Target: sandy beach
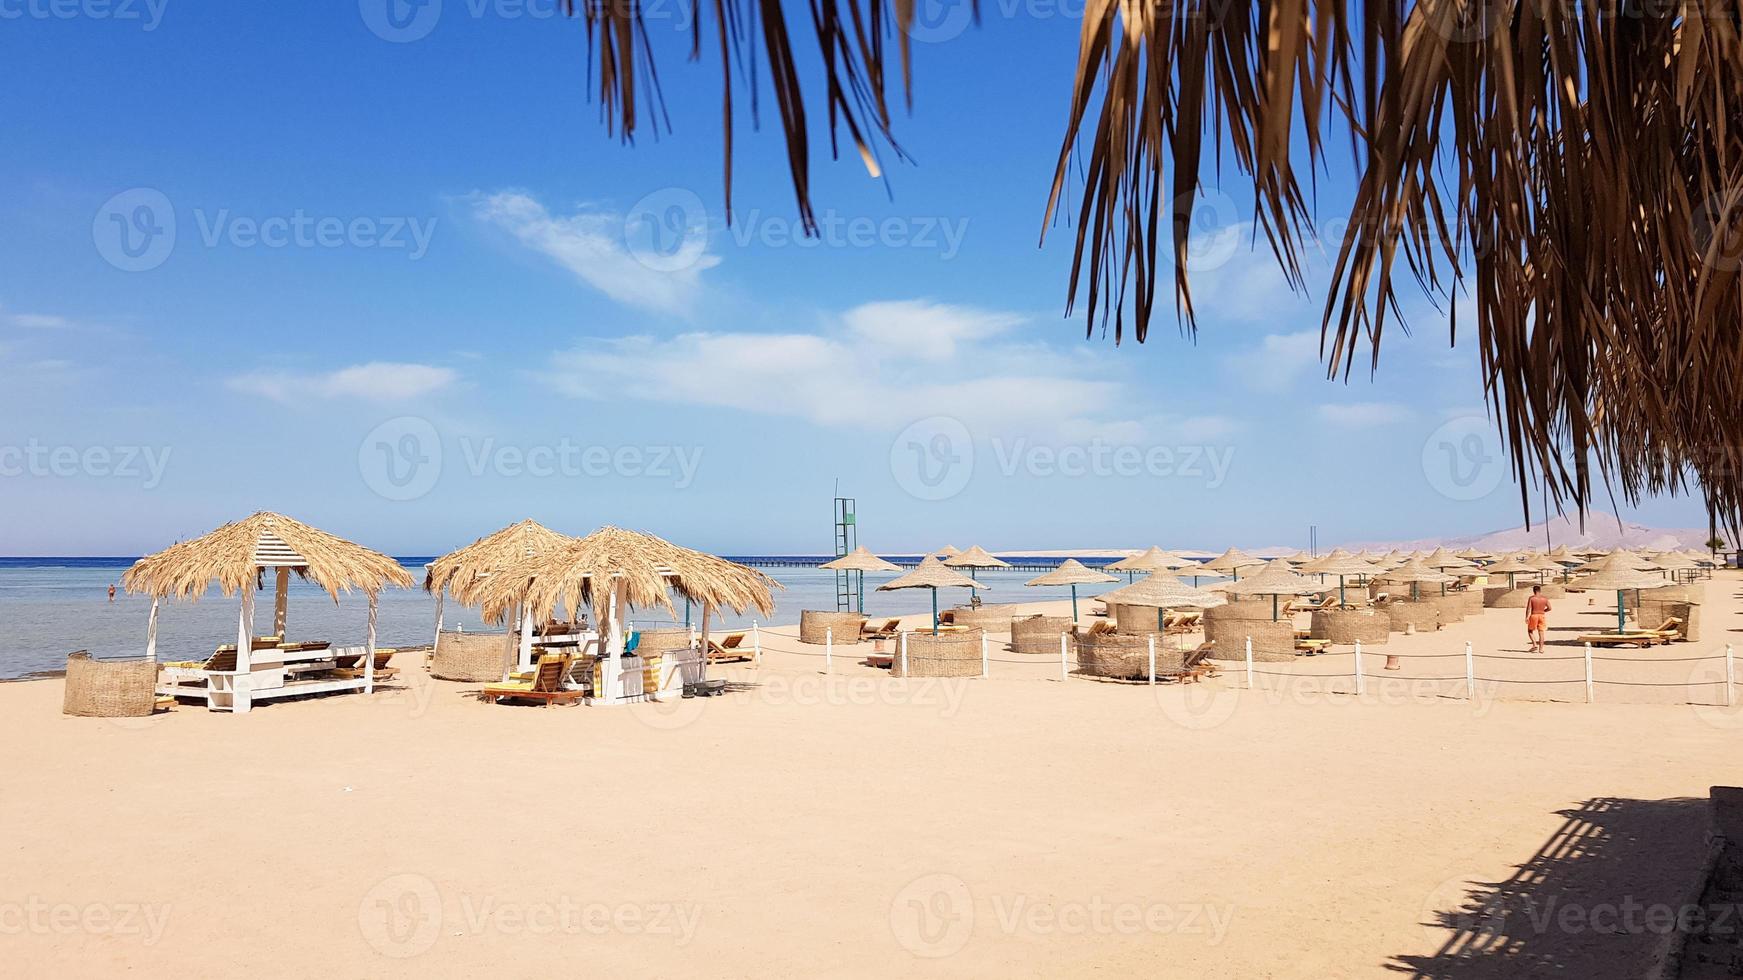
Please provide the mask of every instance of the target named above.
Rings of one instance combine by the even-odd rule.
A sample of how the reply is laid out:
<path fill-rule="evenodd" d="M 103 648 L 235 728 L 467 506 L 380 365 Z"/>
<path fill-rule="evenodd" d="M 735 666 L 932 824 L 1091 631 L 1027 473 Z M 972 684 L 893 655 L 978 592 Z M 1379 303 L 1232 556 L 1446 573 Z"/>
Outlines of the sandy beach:
<path fill-rule="evenodd" d="M 472 976 L 505 968 L 692 976 L 1057 975 L 1097 971 L 1187 977 L 1421 975 L 1638 976 L 1665 945 L 1651 929 L 1607 933 L 1556 916 L 1688 901 L 1706 852 L 1708 786 L 1743 779 L 1735 757 L 1743 710 L 1689 705 L 1702 688 L 1601 686 L 1597 704 L 1583 704 L 1583 684 L 1519 687 L 1576 703 L 1525 701 L 1506 689 L 1474 702 L 1424 689 L 1441 669 L 1409 654 L 1524 648 L 1516 610 L 1490 610 L 1478 619 L 1387 645 L 1411 668 L 1352 697 L 1348 653 L 1265 666 L 1279 673 L 1247 691 L 1239 664 L 1192 687 L 1057 680 L 1057 660 L 996 651 L 991 679 L 897 680 L 856 662 L 868 647 L 838 647 L 829 673 L 790 628 L 764 630 L 764 663 L 715 668 L 734 682 L 726 697 L 608 708 L 490 706 L 408 664 L 400 684 L 377 693 L 277 704 L 240 718 L 185 706 L 145 720 L 63 718 L 58 680 L 0 685 L 0 731 L 17 747 L 0 822 L 8 853 L 0 907 L 0 957 L 17 976 L 232 975 L 244 961 L 252 975 Z M 1736 572 L 1709 582 L 1704 641 L 1610 655 L 1599 676 L 1665 682 L 1703 664 L 1621 662 L 1722 652 L 1741 612 Z M 1551 625 L 1576 630 L 1603 612 L 1570 595 Z M 1564 661 L 1506 661 L 1513 677 L 1562 677 Z"/>

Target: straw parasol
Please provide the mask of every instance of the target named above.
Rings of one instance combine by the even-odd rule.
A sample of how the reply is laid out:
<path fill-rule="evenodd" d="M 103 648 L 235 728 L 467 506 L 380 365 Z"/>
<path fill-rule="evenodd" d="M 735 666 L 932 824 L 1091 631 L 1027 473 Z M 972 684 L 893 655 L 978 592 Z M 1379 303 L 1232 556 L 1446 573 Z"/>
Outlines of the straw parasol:
<path fill-rule="evenodd" d="M 1361 557 L 1336 549 L 1329 555 L 1303 566 L 1299 572 L 1323 575 L 1330 574 L 1337 575 L 1339 582 L 1339 605 L 1345 605 L 1347 600 L 1345 584 L 1346 577 L 1352 575 L 1361 578 L 1372 577 L 1383 571 L 1372 563 Z"/>
<path fill-rule="evenodd" d="M 1505 557 L 1485 567 L 1485 572 L 1495 574 L 1506 574 L 1508 578 L 1508 589 L 1516 588 L 1516 575 L 1520 573 L 1537 573 L 1540 569 L 1539 565 L 1516 555 Z"/>
<path fill-rule="evenodd" d="M 1158 630 L 1164 629 L 1165 610 L 1177 608 L 1208 608 L 1225 604 L 1226 598 L 1208 590 L 1200 590 L 1181 581 L 1178 576 L 1159 570 L 1128 586 L 1102 594 L 1100 598 L 1112 608 L 1115 604 L 1157 608 Z"/>
<path fill-rule="evenodd" d="M 1309 555 L 1303 551 L 1298 550 L 1292 554 L 1282 556 L 1282 560 L 1286 561 L 1292 566 L 1299 566 L 1307 564 L 1315 560 L 1315 557 Z"/>
<path fill-rule="evenodd" d="M 1156 546 L 1152 546 L 1143 553 L 1124 558 L 1109 564 L 1108 569 L 1126 572 L 1130 583 L 1135 572 L 1151 573 L 1184 567 L 1195 563 L 1163 550 Z"/>
<path fill-rule="evenodd" d="M 912 571 L 878 587 L 878 591 L 885 591 L 910 588 L 929 588 L 932 593 L 933 619 L 933 634 L 937 635 L 939 624 L 937 589 L 948 587 L 966 587 L 974 590 L 978 584 L 975 580 L 947 567 L 935 557 L 929 556 Z"/>
<path fill-rule="evenodd" d="M 1234 548 L 1230 549 L 1213 560 L 1203 563 L 1201 567 L 1206 570 L 1230 575 L 1238 581 L 1240 569 L 1267 564 L 1264 560 L 1255 558 Z"/>
<path fill-rule="evenodd" d="M 1072 600 L 1072 617 L 1074 624 L 1078 619 L 1077 586 L 1081 584 L 1097 584 L 1117 581 L 1116 577 L 1088 568 L 1075 559 L 1067 559 L 1057 568 L 1024 583 L 1029 587 L 1070 585 Z"/>
<path fill-rule="evenodd" d="M 1473 547 L 1456 553 L 1455 556 L 1470 562 L 1480 563 L 1493 560 L 1496 556 L 1491 553 L 1485 552 Z"/>
<path fill-rule="evenodd" d="M 1623 592 L 1630 590 L 1654 588 L 1663 584 L 1663 579 L 1651 571 L 1635 567 L 1639 557 L 1631 552 L 1620 549 L 1594 563 L 1587 569 L 1591 574 L 1578 582 L 1583 589 L 1615 590 L 1617 594 L 1617 629 L 1619 633 L 1624 631 L 1626 611 Z"/>
<path fill-rule="evenodd" d="M 1265 565 L 1261 570 L 1244 581 L 1237 580 L 1224 587 L 1223 592 L 1236 597 L 1253 596 L 1270 596 L 1273 600 L 1273 622 L 1279 618 L 1279 597 L 1305 595 L 1323 591 L 1322 587 L 1311 579 L 1294 571 L 1285 559 L 1279 558 Z"/>
<path fill-rule="evenodd" d="M 863 546 L 859 546 L 846 555 L 818 566 L 822 569 L 840 571 L 851 571 L 859 573 L 856 577 L 857 583 L 858 612 L 864 614 L 864 597 L 863 576 L 865 572 L 878 572 L 899 571 L 899 566 L 876 556 Z"/>
<path fill-rule="evenodd" d="M 971 580 L 975 578 L 975 570 L 982 568 L 1010 568 L 1010 565 L 987 552 L 976 544 L 966 551 L 944 559 L 942 563 L 949 568 L 969 568 Z"/>
<path fill-rule="evenodd" d="M 1429 567 L 1444 571 L 1451 568 L 1471 568 L 1476 566 L 1472 561 L 1450 552 L 1443 547 L 1439 547 L 1433 552 L 1421 560 Z"/>
<path fill-rule="evenodd" d="M 362 690 L 372 693 L 377 611 L 380 591 L 390 585 L 411 589 L 415 580 L 395 559 L 282 515 L 263 511 L 139 560 L 122 577 L 127 591 L 153 597 L 148 623 L 146 660 L 155 662 L 159 609 L 162 599 L 174 597 L 196 602 L 214 582 L 224 595 L 242 597 L 237 633 L 237 672 L 250 673 L 254 634 L 254 591 L 259 588 L 266 568 L 277 572 L 273 634 L 284 636 L 289 577 L 292 572 L 323 589 L 337 602 L 341 594 L 359 590 L 368 596 L 370 609 Z M 253 689 L 244 684 L 232 697 L 233 711 L 250 711 Z"/>
<path fill-rule="evenodd" d="M 960 554 L 961 550 L 952 545 L 947 544 L 931 556 L 941 560 L 947 558 Z"/>
<path fill-rule="evenodd" d="M 1421 559 L 1412 559 L 1389 570 L 1379 577 L 1383 581 L 1410 584 L 1412 588 L 1412 599 L 1420 598 L 1420 583 L 1439 583 L 1443 586 L 1454 578 L 1426 565 Z"/>
<path fill-rule="evenodd" d="M 1619 567 L 1616 563 L 1638 571 L 1655 571 L 1660 567 L 1646 557 L 1627 549 L 1617 548 L 1579 565 L 1575 570 L 1579 572 L 1595 572 L 1601 568 Z"/>

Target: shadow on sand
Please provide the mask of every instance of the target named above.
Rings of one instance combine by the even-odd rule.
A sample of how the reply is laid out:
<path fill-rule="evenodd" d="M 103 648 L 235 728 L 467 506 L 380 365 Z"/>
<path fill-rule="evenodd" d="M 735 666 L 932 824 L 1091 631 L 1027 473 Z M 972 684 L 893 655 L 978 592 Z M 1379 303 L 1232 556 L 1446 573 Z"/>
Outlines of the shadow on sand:
<path fill-rule="evenodd" d="M 1508 880 L 1492 883 L 1472 882 L 1458 906 L 1431 910 L 1423 925 L 1448 937 L 1434 955 L 1399 955 L 1386 964 L 1389 969 L 1417 978 L 1619 977 L 1643 975 L 1654 953 L 1677 926 L 1663 916 L 1693 896 L 1700 857 L 1689 858 L 1688 881 L 1666 882 L 1667 868 L 1703 848 L 1710 824 L 1710 802 L 1703 798 L 1644 800 L 1598 798 L 1560 812 L 1566 821 Z"/>

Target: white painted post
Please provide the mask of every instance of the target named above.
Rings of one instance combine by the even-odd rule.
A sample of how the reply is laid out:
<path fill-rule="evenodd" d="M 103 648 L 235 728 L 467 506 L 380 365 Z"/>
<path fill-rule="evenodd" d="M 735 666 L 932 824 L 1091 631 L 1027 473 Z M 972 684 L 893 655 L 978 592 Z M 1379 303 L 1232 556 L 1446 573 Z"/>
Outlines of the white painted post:
<path fill-rule="evenodd" d="M 1062 682 L 1068 680 L 1068 656 L 1069 634 L 1062 632 L 1060 647 L 1060 679 Z"/>
<path fill-rule="evenodd" d="M 832 665 L 833 635 L 832 628 L 826 628 L 825 661 L 825 674 L 829 673 Z"/>
<path fill-rule="evenodd" d="M 248 676 L 252 671 L 252 641 L 255 598 L 253 576 L 242 588 L 241 605 L 238 628 L 238 639 L 236 663 L 236 676 L 231 679 L 232 711 L 238 713 L 248 713 L 251 709 L 252 687 Z"/>
<path fill-rule="evenodd" d="M 1474 700 L 1476 696 L 1474 665 L 1474 655 L 1472 643 L 1467 641 L 1465 645 L 1465 661 L 1467 688 L 1467 699 Z"/>
<path fill-rule="evenodd" d="M 1355 644 L 1354 666 L 1355 674 L 1356 694 L 1365 695 L 1365 676 L 1362 655 L 1361 643 L 1358 639 Z"/>
<path fill-rule="evenodd" d="M 753 620 L 752 629 L 751 628 L 754 654 L 753 667 L 761 668 L 763 658 L 760 640 L 760 630 L 757 622 Z"/>
<path fill-rule="evenodd" d="M 1725 667 L 1726 701 L 1727 706 L 1734 706 L 1736 702 L 1734 663 L 1732 645 L 1727 644 L 1725 648 Z"/>
<path fill-rule="evenodd" d="M 1586 702 L 1591 703 L 1594 699 L 1594 686 L 1592 652 L 1591 643 L 1585 643 L 1584 648 Z"/>
<path fill-rule="evenodd" d="M 445 586 L 436 592 L 436 613 L 435 636 L 431 646 L 431 657 L 433 658 L 439 647 L 439 641 L 444 625 L 444 603 L 446 587 Z"/>
<path fill-rule="evenodd" d="M 1252 689 L 1254 685 L 1254 681 L 1253 650 L 1251 638 L 1247 637 L 1245 643 L 1245 650 L 1246 672 L 1247 688 Z"/>
<path fill-rule="evenodd" d="M 274 628 L 273 635 L 279 636 L 282 642 L 288 638 L 286 633 L 290 569 L 282 567 L 277 569 L 275 587 Z"/>
<path fill-rule="evenodd" d="M 1156 682 L 1156 661 L 1155 638 L 1154 633 L 1148 636 L 1148 671 L 1149 685 L 1154 686 Z"/>
<path fill-rule="evenodd" d="M 533 611 L 530 605 L 523 604 L 520 610 L 520 624 L 517 661 L 519 665 L 518 670 L 525 671 L 533 669 L 533 646 L 534 620 Z"/>
<path fill-rule="evenodd" d="M 908 643 L 909 631 L 903 631 L 900 636 L 900 651 L 901 673 L 904 678 L 908 675 Z"/>
<path fill-rule="evenodd" d="M 155 663 L 157 659 L 156 653 L 160 598 L 154 597 L 148 620 L 146 658 L 148 662 Z"/>
<path fill-rule="evenodd" d="M 371 593 L 369 603 L 367 636 L 364 662 L 365 694 L 372 694 L 375 675 L 374 665 L 377 645 L 377 629 L 379 596 Z"/>
<path fill-rule="evenodd" d="M 990 665 L 989 642 L 983 630 L 981 638 L 982 679 L 990 677 Z"/>

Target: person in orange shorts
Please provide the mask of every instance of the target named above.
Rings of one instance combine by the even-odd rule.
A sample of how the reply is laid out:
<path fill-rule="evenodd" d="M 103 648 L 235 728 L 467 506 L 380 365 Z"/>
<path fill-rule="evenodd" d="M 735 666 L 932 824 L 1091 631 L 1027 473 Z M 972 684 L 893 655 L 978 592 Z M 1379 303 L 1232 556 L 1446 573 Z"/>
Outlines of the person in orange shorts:
<path fill-rule="evenodd" d="M 1527 600 L 1525 606 L 1527 632 L 1532 652 L 1540 653 L 1544 652 L 1547 616 L 1551 608 L 1550 600 L 1541 594 L 1541 585 L 1533 586 L 1532 594 Z"/>

